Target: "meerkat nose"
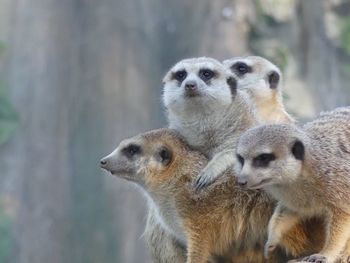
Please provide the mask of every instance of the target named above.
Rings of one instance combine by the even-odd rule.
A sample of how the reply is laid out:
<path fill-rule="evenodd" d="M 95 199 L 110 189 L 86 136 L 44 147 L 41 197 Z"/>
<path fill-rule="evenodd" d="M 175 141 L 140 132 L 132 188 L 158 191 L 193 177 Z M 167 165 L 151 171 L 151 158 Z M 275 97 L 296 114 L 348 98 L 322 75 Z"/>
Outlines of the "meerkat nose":
<path fill-rule="evenodd" d="M 103 168 L 105 168 L 107 164 L 107 158 L 102 158 L 100 161 L 100 166 Z"/>
<path fill-rule="evenodd" d="M 239 178 L 238 181 L 239 186 L 244 187 L 247 185 L 247 181 L 241 178 Z"/>
<path fill-rule="evenodd" d="M 195 90 L 197 87 L 197 83 L 194 81 L 188 81 L 185 85 L 185 89 L 188 90 Z"/>

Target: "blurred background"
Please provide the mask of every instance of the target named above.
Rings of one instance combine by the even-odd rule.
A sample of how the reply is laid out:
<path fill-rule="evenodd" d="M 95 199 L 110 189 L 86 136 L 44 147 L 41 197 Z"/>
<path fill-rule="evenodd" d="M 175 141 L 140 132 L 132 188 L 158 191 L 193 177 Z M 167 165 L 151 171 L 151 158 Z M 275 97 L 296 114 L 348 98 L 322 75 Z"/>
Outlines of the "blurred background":
<path fill-rule="evenodd" d="M 198 56 L 211 56 L 221 60 L 235 56 L 253 54 L 266 57 L 281 67 L 284 74 L 285 101 L 290 112 L 302 120 L 310 119 L 322 110 L 350 104 L 350 0 L 342 0 L 146 0 L 0 0 L 0 263 L 83 263 L 150 262 L 142 237 L 147 208 L 142 196 L 133 186 L 101 171 L 98 164 L 100 158 L 113 150 L 121 139 L 132 136 L 144 131 L 166 125 L 161 104 L 161 79 L 170 66 L 182 58 Z"/>

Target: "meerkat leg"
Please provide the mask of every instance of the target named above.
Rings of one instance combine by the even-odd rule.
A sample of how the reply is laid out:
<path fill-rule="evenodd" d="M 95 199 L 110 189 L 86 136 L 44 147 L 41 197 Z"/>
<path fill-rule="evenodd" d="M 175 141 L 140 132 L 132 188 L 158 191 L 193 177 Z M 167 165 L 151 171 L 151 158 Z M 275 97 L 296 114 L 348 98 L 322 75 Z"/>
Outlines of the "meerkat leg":
<path fill-rule="evenodd" d="M 227 169 L 231 166 L 233 166 L 235 161 L 235 152 L 231 150 L 227 151 L 216 153 L 206 166 L 200 173 L 198 177 L 195 182 L 194 186 L 197 191 L 209 185 L 215 181 L 215 179 Z"/>
<path fill-rule="evenodd" d="M 188 250 L 187 259 L 186 263 L 205 263 L 209 262 L 211 255 L 210 255 L 208 246 L 205 238 L 198 238 L 194 239 L 190 239 L 188 245 Z"/>
<path fill-rule="evenodd" d="M 350 263 L 350 239 L 348 239 L 347 243 L 341 257 L 341 261 L 340 259 L 339 263 Z"/>
<path fill-rule="evenodd" d="M 284 234 L 288 232 L 292 228 L 300 221 L 300 217 L 294 212 L 286 208 L 280 204 L 278 204 L 269 222 L 268 229 L 268 239 L 265 245 L 264 252 L 265 257 L 268 258 L 270 253 L 275 250 L 275 249 L 280 242 Z"/>
<path fill-rule="evenodd" d="M 344 250 L 348 240 L 350 236 L 350 215 L 338 209 L 332 212 L 334 213 L 328 218 L 327 227 L 326 244 L 320 253 L 309 256 L 303 259 L 303 260 L 307 262 L 328 263 L 332 263 L 336 261 Z"/>

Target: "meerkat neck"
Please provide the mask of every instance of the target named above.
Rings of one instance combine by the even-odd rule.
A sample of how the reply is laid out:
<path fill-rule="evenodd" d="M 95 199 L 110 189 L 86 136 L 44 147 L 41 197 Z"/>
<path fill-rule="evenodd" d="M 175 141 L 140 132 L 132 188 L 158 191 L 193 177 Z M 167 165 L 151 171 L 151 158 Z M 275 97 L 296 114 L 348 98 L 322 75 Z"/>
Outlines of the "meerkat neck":
<path fill-rule="evenodd" d="M 277 94 L 274 94 L 274 98 L 272 102 L 269 100 L 265 100 L 261 99 L 256 101 L 257 114 L 260 121 L 266 123 L 295 123 L 295 121 L 286 111 L 282 101 L 281 98 L 279 98 Z M 273 116 L 273 118 L 270 117 Z"/>
<path fill-rule="evenodd" d="M 173 192 L 165 191 L 151 192 L 147 191 L 143 191 L 146 197 L 149 208 L 153 210 L 156 216 L 156 220 L 169 232 L 173 234 L 182 244 L 186 245 L 186 238 L 184 229 L 180 215 L 178 213 L 179 209 L 176 200 L 177 199 L 175 191 L 175 195 L 171 194 Z"/>
<path fill-rule="evenodd" d="M 191 113 L 191 117 L 183 117 L 183 118 L 169 112 L 169 122 L 170 127 L 180 132 L 187 140 L 190 145 L 203 152 L 208 154 L 208 149 L 213 149 L 225 142 L 228 137 L 232 138 L 236 137 L 238 138 L 240 134 L 257 123 L 255 112 L 244 95 L 239 92 L 237 92 L 236 96 L 231 104 L 223 109 L 205 113 L 201 112 Z"/>
<path fill-rule="evenodd" d="M 308 216 L 312 216 L 316 214 L 320 214 L 323 208 L 319 204 L 324 201 L 323 193 L 320 190 L 320 185 L 314 176 L 314 172 L 315 172 L 310 164 L 312 161 L 310 157 L 307 153 L 304 161 L 303 167 L 296 179 L 281 184 L 269 186 L 266 187 L 266 191 L 272 195 L 276 200 L 280 200 L 283 205 L 296 212 Z"/>

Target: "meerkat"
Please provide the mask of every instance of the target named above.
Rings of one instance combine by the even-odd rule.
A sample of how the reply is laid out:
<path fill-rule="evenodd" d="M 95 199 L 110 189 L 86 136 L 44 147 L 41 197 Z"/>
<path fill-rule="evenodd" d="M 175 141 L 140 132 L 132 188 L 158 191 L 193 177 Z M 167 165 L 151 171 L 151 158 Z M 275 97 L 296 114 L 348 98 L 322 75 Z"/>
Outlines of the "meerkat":
<path fill-rule="evenodd" d="M 281 93 L 280 82 L 282 75 L 278 67 L 262 57 L 251 57 L 226 60 L 223 64 L 212 58 L 200 58 L 186 59 L 179 62 L 166 74 L 163 80 L 164 85 L 163 102 L 166 109 L 170 128 L 176 129 L 188 140 L 189 144 L 207 155 L 211 160 L 201 173 L 195 184 L 197 190 L 204 188 L 211 183 L 221 174 L 235 162 L 233 147 L 240 133 L 246 129 L 256 125 L 261 122 L 266 123 L 289 123 L 294 121 L 284 108 Z M 232 74 L 237 76 L 238 81 L 234 78 Z"/>
<path fill-rule="evenodd" d="M 269 223 L 268 240 L 265 246 L 265 255 L 273 250 L 280 241 L 282 235 L 302 219 L 309 218 L 313 216 L 323 216 L 326 220 L 326 242 L 320 252 L 304 258 L 302 262 L 334 263 L 343 253 L 349 255 L 350 227 L 350 106 L 321 114 L 319 118 L 299 128 L 295 126 L 286 124 L 259 126 L 248 131 L 240 138 L 237 150 L 237 155 L 240 165 L 236 167 L 240 184 L 251 189 L 264 189 L 279 201 L 278 205 Z"/>
<path fill-rule="evenodd" d="M 239 137 L 240 133 L 249 128 L 258 124 L 255 114 L 254 109 L 250 107 L 248 95 L 237 89 L 236 79 L 232 75 L 219 61 L 211 58 L 202 57 L 182 60 L 170 69 L 163 79 L 163 103 L 166 109 L 169 127 L 176 130 L 183 136 L 193 148 L 205 154 L 210 160 L 208 164 L 201 172 L 195 183 L 195 189 L 198 190 L 203 188 L 214 182 L 226 169 L 233 165 L 235 161 L 234 152 L 234 147 Z"/>
<path fill-rule="evenodd" d="M 275 64 L 264 58 L 257 56 L 248 56 L 244 57 L 237 57 L 223 61 L 224 66 L 232 72 L 236 78 L 238 83 L 238 88 L 246 91 L 252 99 L 252 103 L 256 109 L 256 115 L 260 122 L 265 123 L 294 123 L 295 121 L 293 117 L 286 111 L 283 101 L 282 92 L 282 74 L 280 69 Z"/>
<path fill-rule="evenodd" d="M 152 218 L 159 227 L 158 231 L 162 231 L 175 242 L 187 252 L 187 261 L 172 252 L 173 257 L 156 259 L 156 262 L 179 262 L 196 263 L 213 262 L 258 263 L 266 262 L 263 255 L 263 246 L 267 236 L 267 224 L 275 206 L 269 195 L 262 191 L 241 189 L 236 183 L 235 176 L 228 171 L 226 176 L 221 177 L 204 192 L 199 195 L 193 191 L 191 183 L 209 160 L 201 153 L 191 149 L 179 133 L 170 129 L 160 129 L 141 134 L 121 142 L 117 149 L 101 160 L 101 167 L 117 176 L 135 183 L 141 188 L 147 198 L 149 207 L 158 215 Z M 308 236 L 315 232 L 308 232 L 308 229 L 316 229 L 312 226 L 319 224 L 316 220 L 307 225 L 303 223 L 296 226 L 282 239 L 283 246 L 295 256 L 305 255 L 308 249 L 314 250 L 322 240 L 318 240 L 315 245 L 310 243 Z M 283 261 L 284 257 L 276 254 L 267 262 L 279 263 Z M 159 241 L 154 240 L 157 248 L 169 250 L 169 242 L 159 247 Z M 217 256 L 226 256 L 220 261 L 216 261 Z M 166 243 L 170 239 L 163 239 Z M 154 238 L 160 238 L 156 234 Z"/>

